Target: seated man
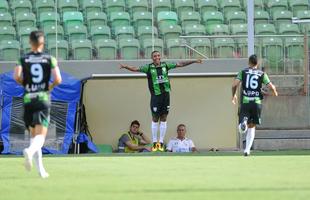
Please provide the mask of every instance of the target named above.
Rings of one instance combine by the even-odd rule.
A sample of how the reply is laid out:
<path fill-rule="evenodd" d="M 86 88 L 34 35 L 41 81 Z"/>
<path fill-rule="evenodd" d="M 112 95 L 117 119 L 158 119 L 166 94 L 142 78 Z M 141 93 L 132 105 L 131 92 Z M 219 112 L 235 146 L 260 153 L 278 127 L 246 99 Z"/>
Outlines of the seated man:
<path fill-rule="evenodd" d="M 177 137 L 170 139 L 170 140 L 167 146 L 166 150 L 170 152 L 196 152 L 197 150 L 194 145 L 194 144 L 191 139 L 185 137 L 186 131 L 186 126 L 183 124 L 179 124 L 177 127 Z"/>
<path fill-rule="evenodd" d="M 149 138 L 146 135 L 139 131 L 140 124 L 139 121 L 135 120 L 131 122 L 130 129 L 127 133 L 125 133 L 120 137 L 118 145 L 118 152 L 123 153 L 146 152 L 152 151 L 151 150 L 151 146 L 146 146 L 149 144 L 151 144 L 151 142 Z"/>

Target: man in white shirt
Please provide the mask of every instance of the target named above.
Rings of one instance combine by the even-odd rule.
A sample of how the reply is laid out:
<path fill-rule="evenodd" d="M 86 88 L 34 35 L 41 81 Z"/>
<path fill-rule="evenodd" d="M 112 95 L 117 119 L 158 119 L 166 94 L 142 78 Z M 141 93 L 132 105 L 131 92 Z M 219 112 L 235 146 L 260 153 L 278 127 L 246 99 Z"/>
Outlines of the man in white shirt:
<path fill-rule="evenodd" d="M 188 138 L 185 137 L 186 131 L 186 126 L 183 124 L 179 124 L 177 127 L 177 137 L 173 138 L 171 138 L 167 146 L 166 150 L 169 152 L 196 152 L 197 150 L 192 140 Z"/>

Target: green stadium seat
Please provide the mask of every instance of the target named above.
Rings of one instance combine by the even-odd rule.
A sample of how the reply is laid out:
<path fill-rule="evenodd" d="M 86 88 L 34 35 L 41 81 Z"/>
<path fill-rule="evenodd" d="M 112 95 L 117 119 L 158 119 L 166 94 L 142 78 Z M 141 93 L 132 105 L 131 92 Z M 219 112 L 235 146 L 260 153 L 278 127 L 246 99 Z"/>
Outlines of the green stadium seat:
<path fill-rule="evenodd" d="M 286 55 L 287 58 L 292 59 L 300 60 L 304 59 L 304 41 L 303 37 L 287 37 L 286 39 L 285 37 L 284 43 L 285 47 Z"/>
<path fill-rule="evenodd" d="M 112 60 L 116 59 L 117 53 L 117 48 L 116 41 L 111 39 L 101 39 L 100 41 L 99 39 L 95 45 L 96 50 L 97 54 L 97 59 L 102 60 Z"/>
<path fill-rule="evenodd" d="M 176 12 L 177 12 L 179 17 L 181 16 L 182 12 L 193 12 L 195 8 L 194 0 L 177 0 L 179 1 L 175 1 L 175 6 Z"/>
<path fill-rule="evenodd" d="M 53 41 L 48 41 L 48 52 L 55 57 L 56 57 L 57 60 L 68 60 L 69 58 L 69 46 L 67 41 L 65 40 L 58 40 L 57 42 Z"/>
<path fill-rule="evenodd" d="M 274 24 L 277 25 L 275 26 L 279 28 L 280 24 L 291 24 L 292 22 L 293 13 L 290 11 L 275 11 L 273 12 L 273 16 Z"/>
<path fill-rule="evenodd" d="M 10 13 L 0 13 L 0 26 L 11 26 L 13 25 L 13 21 L 12 17 Z"/>
<path fill-rule="evenodd" d="M 149 59 L 147 58 L 151 58 L 151 54 L 153 50 L 153 43 L 154 45 L 154 50 L 160 51 L 161 55 L 163 55 L 164 49 L 164 47 L 163 40 L 158 38 L 154 38 L 154 44 L 153 41 L 151 38 L 149 38 L 147 39 L 142 40 L 142 46 L 144 54 L 144 58 Z"/>
<path fill-rule="evenodd" d="M 186 41 L 185 41 L 182 39 L 174 38 L 176 39 L 169 39 L 166 41 L 167 49 L 167 55 L 169 59 L 183 59 L 187 57 L 187 50 L 185 46 L 184 45 Z"/>
<path fill-rule="evenodd" d="M 280 24 L 279 29 L 279 34 L 284 35 L 293 35 L 300 34 L 300 32 L 299 28 L 297 24 Z"/>
<path fill-rule="evenodd" d="M 235 47 L 235 43 L 233 39 L 231 38 L 215 38 L 214 41 L 214 57 L 217 58 L 232 58 L 234 57 Z"/>
<path fill-rule="evenodd" d="M 136 39 L 121 39 L 118 41 L 121 59 L 127 59 L 125 60 L 132 59 L 138 59 L 140 54 L 140 45 L 138 40 Z"/>
<path fill-rule="evenodd" d="M 61 18 L 64 12 L 77 12 L 79 9 L 79 5 L 77 0 L 60 0 L 62 1 L 58 1 L 58 7 L 59 11 L 57 11 L 61 14 Z"/>
<path fill-rule="evenodd" d="M 54 0 L 42 0 L 38 1 L 35 1 L 34 8 L 35 6 L 35 10 L 38 20 L 39 18 L 41 14 L 41 13 L 48 12 L 54 12 L 55 10 L 55 4 Z"/>
<path fill-rule="evenodd" d="M 15 40 L 16 38 L 16 32 L 14 27 L 12 26 L 0 26 L 0 43 L 5 40 Z"/>
<path fill-rule="evenodd" d="M 224 0 L 219 3 L 221 9 L 224 14 L 225 14 L 230 11 L 241 11 L 241 5 L 239 0 Z"/>
<path fill-rule="evenodd" d="M 9 12 L 9 6 L 7 1 L 2 0 L 1 2 L 0 0 L 0 13 L 5 13 Z"/>
<path fill-rule="evenodd" d="M 200 24 L 189 24 L 184 27 L 184 25 L 183 28 L 184 28 L 183 33 L 188 36 L 201 36 L 206 34 L 206 31 L 204 26 Z"/>
<path fill-rule="evenodd" d="M 74 60 L 92 60 L 93 58 L 92 48 L 92 44 L 90 40 L 86 39 L 81 39 L 79 40 L 75 40 L 72 44 L 72 55 Z M 85 28 L 86 30 L 86 27 Z"/>
<path fill-rule="evenodd" d="M 32 13 L 20 13 L 18 14 L 17 14 L 15 22 L 16 22 L 16 25 L 18 29 L 22 28 L 23 27 L 32 27 L 36 26 L 36 18 L 34 14 Z"/>
<path fill-rule="evenodd" d="M 84 20 L 83 15 L 81 12 L 75 11 L 67 11 L 69 12 L 64 12 L 63 15 L 63 22 L 66 33 L 69 26 L 79 25 L 77 26 L 82 25 L 83 25 Z"/>
<path fill-rule="evenodd" d="M 125 12 L 112 12 L 110 16 L 110 18 L 112 29 L 113 29 L 117 26 L 129 26 L 130 24 L 130 18 L 129 13 Z"/>
<path fill-rule="evenodd" d="M 29 41 L 29 34 L 33 31 L 39 30 L 36 28 L 38 27 L 24 27 L 26 28 L 19 29 L 17 30 L 19 38 L 20 38 L 20 42 L 23 43 L 25 42 L 23 41 Z"/>
<path fill-rule="evenodd" d="M 96 26 L 93 26 L 90 31 L 90 36 L 94 45 L 95 44 L 99 41 L 97 40 L 103 39 L 107 39 L 111 38 L 111 31 L 109 27 L 105 25 L 102 26 L 100 25 Z"/>
<path fill-rule="evenodd" d="M 288 10 L 288 5 L 287 0 L 268 0 L 267 7 L 271 16 L 273 16 L 273 14 L 275 11 L 279 11 Z"/>
<path fill-rule="evenodd" d="M 98 148 L 99 153 L 112 153 L 113 151 L 112 145 L 106 144 L 96 144 L 97 150 Z"/>
<path fill-rule="evenodd" d="M 270 17 L 267 11 L 259 10 L 260 11 L 255 11 L 254 16 L 255 24 L 267 24 L 269 23 L 269 19 Z"/>
<path fill-rule="evenodd" d="M 194 24 L 200 24 L 200 21 L 201 17 L 199 13 L 197 12 L 182 12 L 180 16 L 180 20 L 183 27 L 187 26 L 185 25 Z"/>
<path fill-rule="evenodd" d="M 159 12 L 157 16 L 157 20 L 159 29 L 161 29 L 161 26 L 170 25 L 177 25 L 178 23 L 178 18 L 176 13 L 171 11 L 161 11 L 163 12 Z"/>
<path fill-rule="evenodd" d="M 132 17 L 135 14 L 133 13 L 140 12 L 147 12 L 148 10 L 148 1 L 142 0 L 127 0 L 129 13 L 130 13 Z"/>
<path fill-rule="evenodd" d="M 224 17 L 222 13 L 218 11 L 208 11 L 203 14 L 203 24 L 206 26 L 217 24 L 223 24 L 224 22 Z"/>
<path fill-rule="evenodd" d="M 206 12 L 209 11 L 218 11 L 219 7 L 217 0 L 198 0 L 197 4 L 197 8 L 201 14 L 201 15 Z"/>
<path fill-rule="evenodd" d="M 93 12 L 99 13 L 102 12 L 103 8 L 102 1 L 100 0 L 83 0 L 82 4 L 81 8 L 82 7 L 84 15 L 86 18 L 88 15 L 88 13 Z"/>
<path fill-rule="evenodd" d="M 227 35 L 229 34 L 229 30 L 228 25 L 224 24 L 212 24 L 214 25 L 210 25 L 206 27 L 206 30 L 208 34 L 213 35 Z"/>
<path fill-rule="evenodd" d="M 310 19 L 310 10 L 305 10 L 307 11 L 298 11 L 297 14 L 297 18 L 302 19 Z M 309 32 L 310 28 L 309 24 L 300 24 L 300 30 L 304 33 L 305 31 L 306 26 Z"/>
<path fill-rule="evenodd" d="M 61 25 L 57 25 L 57 27 L 54 25 L 49 25 L 51 26 L 47 26 L 43 29 L 45 36 L 47 40 L 47 41 L 51 41 L 54 40 L 54 41 L 60 40 L 64 39 L 64 31 L 62 26 Z M 56 40 L 56 36 L 57 36 L 57 40 Z"/>
<path fill-rule="evenodd" d="M 263 10 L 264 8 L 264 4 L 263 0 L 254 0 L 254 5 L 255 9 L 259 10 Z M 247 1 L 249 0 L 242 0 L 242 2 L 241 2 L 243 6 L 245 11 L 247 10 Z"/>
<path fill-rule="evenodd" d="M 137 32 L 137 37 L 138 37 L 140 41 L 145 41 L 143 40 L 152 38 L 152 34 L 154 33 L 154 37 L 158 38 L 158 31 L 156 27 L 155 28 L 154 26 L 152 31 L 152 26 L 139 26 Z"/>
<path fill-rule="evenodd" d="M 255 27 L 255 34 L 260 35 L 274 35 L 276 34 L 276 30 L 274 25 L 272 24 L 256 24 Z"/>
<path fill-rule="evenodd" d="M 164 38 L 164 41 L 168 41 L 166 40 L 171 39 L 178 38 L 182 33 L 182 28 L 178 25 L 163 25 L 165 26 L 161 26 L 159 31 L 161 36 Z"/>
<path fill-rule="evenodd" d="M 290 9 L 293 13 L 295 17 L 297 14 L 297 12 L 307 10 L 309 9 L 309 1 L 307 0 L 290 0 L 288 1 Z"/>
<path fill-rule="evenodd" d="M 134 33 L 134 28 L 131 26 L 118 26 L 116 27 L 115 28 L 115 38 L 119 40 L 122 39 L 130 39 L 134 38 L 135 32 Z"/>
<path fill-rule="evenodd" d="M 196 59 L 201 58 L 203 58 L 204 57 L 199 54 L 200 53 L 206 56 L 209 58 L 211 58 L 212 54 L 212 49 L 210 40 L 207 38 L 194 38 L 190 39 L 190 46 L 199 52 L 199 53 L 193 51 L 191 56 Z"/>
<path fill-rule="evenodd" d="M 246 17 L 246 13 L 242 11 L 227 11 L 225 17 L 227 25 L 228 24 L 240 24 L 245 23 L 247 22 Z"/>
<path fill-rule="evenodd" d="M 167 11 L 171 11 L 171 1 L 169 0 L 153 0 L 152 3 L 153 3 L 154 15 L 154 16 L 158 16 L 159 12 Z"/>
<path fill-rule="evenodd" d="M 89 12 L 87 16 L 87 25 L 89 30 L 94 26 L 103 26 L 107 25 L 107 17 L 105 13 L 103 12 Z"/>
<path fill-rule="evenodd" d="M 231 24 L 230 26 L 230 30 L 232 35 L 247 35 L 248 31 L 247 28 L 247 24 Z"/>
<path fill-rule="evenodd" d="M 71 25 L 67 27 L 67 34 L 69 42 L 70 43 L 75 43 L 72 41 L 79 40 L 83 40 L 87 39 L 88 35 L 87 33 L 87 29 L 86 26 L 82 25 Z"/>
<path fill-rule="evenodd" d="M 248 39 L 246 38 L 237 38 L 236 41 L 239 52 L 239 56 L 243 58 L 247 58 L 248 56 Z M 254 53 L 259 57 L 261 57 L 262 53 L 261 52 L 261 46 L 258 39 L 256 38 L 255 37 L 254 49 Z"/>
<path fill-rule="evenodd" d="M 106 0 L 106 11 L 109 17 L 112 12 L 124 12 L 125 10 L 126 4 L 125 6 L 125 1 L 123 0 Z"/>
<path fill-rule="evenodd" d="M 13 15 L 15 16 L 20 13 L 27 13 L 32 12 L 32 5 L 30 1 L 28 0 L 17 0 L 13 1 L 11 6 L 12 12 Z"/>
<path fill-rule="evenodd" d="M 14 40 L 5 40 L 0 43 L 0 60 L 9 61 L 16 61 L 20 56 L 20 43 L 18 41 Z"/>
<path fill-rule="evenodd" d="M 282 66 L 281 63 L 281 61 L 282 63 L 284 58 L 283 51 L 283 44 L 281 39 L 277 37 L 270 37 L 266 38 L 263 38 L 262 41 L 262 48 L 263 56 L 267 61 L 267 66 L 269 70 L 269 73 L 274 73 L 278 74 L 278 73 L 283 71 L 283 68 L 279 68 Z"/>
<path fill-rule="evenodd" d="M 286 66 L 288 72 L 291 73 L 299 74 L 303 71 L 304 53 L 304 42 L 303 37 L 286 37 L 284 41 L 284 45 L 286 54 L 285 54 L 287 59 Z"/>
<path fill-rule="evenodd" d="M 30 46 L 29 41 L 27 42 L 28 41 L 23 41 L 25 42 L 21 44 L 22 50 L 22 54 L 25 54 L 31 51 L 31 44 Z"/>
<path fill-rule="evenodd" d="M 44 29 L 44 27 L 54 25 L 55 25 L 57 20 L 57 24 L 60 24 L 60 17 L 58 13 L 52 12 L 44 12 L 40 14 L 39 22 L 40 26 L 40 27 Z"/>
<path fill-rule="evenodd" d="M 139 28 L 137 27 L 144 26 L 152 26 L 152 13 L 148 12 L 140 11 L 133 13 L 133 23 L 136 30 Z"/>

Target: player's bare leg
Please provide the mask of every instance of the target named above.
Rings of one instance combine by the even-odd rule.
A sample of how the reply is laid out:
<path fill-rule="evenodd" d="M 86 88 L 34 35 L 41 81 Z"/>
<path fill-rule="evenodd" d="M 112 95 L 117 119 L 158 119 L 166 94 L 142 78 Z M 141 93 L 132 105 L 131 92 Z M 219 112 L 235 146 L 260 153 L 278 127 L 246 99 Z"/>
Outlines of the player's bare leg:
<path fill-rule="evenodd" d="M 246 138 L 246 147 L 244 151 L 244 155 L 247 156 L 251 155 L 250 154 L 250 150 L 252 146 L 255 136 L 255 131 L 256 125 L 252 123 L 250 123 L 249 125 L 248 123 L 248 128 Z"/>

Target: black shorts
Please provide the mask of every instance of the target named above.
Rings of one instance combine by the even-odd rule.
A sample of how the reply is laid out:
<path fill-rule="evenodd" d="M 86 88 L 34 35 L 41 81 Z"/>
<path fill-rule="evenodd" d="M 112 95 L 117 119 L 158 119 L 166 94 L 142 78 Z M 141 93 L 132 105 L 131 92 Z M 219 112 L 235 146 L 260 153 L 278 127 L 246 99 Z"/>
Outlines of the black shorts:
<path fill-rule="evenodd" d="M 241 107 L 239 115 L 239 123 L 241 123 L 245 116 L 246 117 L 248 118 L 248 124 L 250 123 L 257 124 L 257 125 L 261 124 L 261 115 L 262 105 L 254 102 L 249 102 L 251 103 L 247 103 L 241 104 Z"/>
<path fill-rule="evenodd" d="M 36 124 L 37 125 L 43 125 L 44 127 L 48 127 L 49 122 L 50 118 L 50 102 L 48 101 L 41 101 L 37 99 L 32 99 L 31 102 L 27 103 L 24 103 L 24 119 L 25 125 L 27 129 L 30 127 L 34 128 Z"/>
<path fill-rule="evenodd" d="M 159 95 L 151 95 L 151 99 L 150 106 L 152 114 L 156 116 L 160 116 L 164 114 L 168 114 L 169 113 L 170 105 L 170 93 L 168 92 L 166 92 Z"/>

